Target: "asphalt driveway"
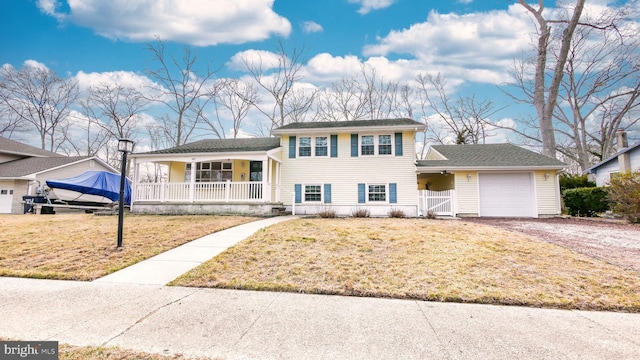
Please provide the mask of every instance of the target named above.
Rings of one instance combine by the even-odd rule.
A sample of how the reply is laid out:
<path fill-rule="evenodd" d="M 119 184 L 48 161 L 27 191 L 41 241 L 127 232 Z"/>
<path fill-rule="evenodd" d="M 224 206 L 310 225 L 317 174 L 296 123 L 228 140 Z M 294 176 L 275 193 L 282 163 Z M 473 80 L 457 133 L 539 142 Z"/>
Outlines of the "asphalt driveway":
<path fill-rule="evenodd" d="M 557 218 L 535 219 L 509 218 L 471 218 L 463 220 L 498 227 L 508 230 L 519 232 L 578 252 L 624 268 L 640 272 L 640 225 L 614 220 L 579 218 Z"/>

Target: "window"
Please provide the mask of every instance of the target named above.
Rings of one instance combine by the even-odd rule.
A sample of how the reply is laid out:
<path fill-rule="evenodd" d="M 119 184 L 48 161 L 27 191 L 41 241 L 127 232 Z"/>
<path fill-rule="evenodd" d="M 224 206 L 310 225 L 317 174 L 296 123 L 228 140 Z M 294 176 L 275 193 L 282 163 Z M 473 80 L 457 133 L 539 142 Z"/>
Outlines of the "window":
<path fill-rule="evenodd" d="M 381 155 L 391 155 L 392 153 L 392 144 L 391 135 L 379 135 L 378 140 L 378 154 Z"/>
<path fill-rule="evenodd" d="M 320 202 L 322 199 L 322 193 L 321 186 L 319 185 L 305 185 L 304 188 L 304 201 L 307 202 Z"/>
<path fill-rule="evenodd" d="M 310 157 L 311 155 L 311 137 L 301 137 L 299 140 L 299 156 L 302 157 Z"/>
<path fill-rule="evenodd" d="M 328 146 L 327 137 L 316 137 L 315 140 L 315 156 L 327 156 L 328 154 Z"/>
<path fill-rule="evenodd" d="M 361 155 L 375 155 L 375 153 L 374 136 L 370 135 L 366 135 L 368 136 L 362 136 L 361 139 Z"/>
<path fill-rule="evenodd" d="M 379 184 L 377 185 L 368 185 L 368 201 L 379 201 L 386 202 L 386 185 Z"/>
<path fill-rule="evenodd" d="M 196 170 L 195 172 L 196 182 L 212 182 L 232 180 L 233 176 L 232 167 L 232 162 L 203 162 L 196 164 Z M 185 171 L 185 182 L 189 182 L 191 177 L 191 164 L 186 164 Z"/>

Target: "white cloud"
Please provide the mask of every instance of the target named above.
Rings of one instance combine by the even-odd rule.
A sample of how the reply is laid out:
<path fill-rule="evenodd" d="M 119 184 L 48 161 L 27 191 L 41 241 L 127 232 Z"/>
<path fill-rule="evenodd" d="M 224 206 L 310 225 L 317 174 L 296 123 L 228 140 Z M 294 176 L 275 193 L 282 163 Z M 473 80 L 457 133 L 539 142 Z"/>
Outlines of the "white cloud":
<path fill-rule="evenodd" d="M 447 76 L 463 76 L 472 81 L 493 82 L 505 79 L 506 73 L 515 58 L 521 57 L 522 53 L 531 49 L 531 35 L 535 30 L 529 17 L 518 4 L 513 4 L 505 11 L 478 12 L 462 15 L 431 12 L 425 22 L 414 24 L 406 29 L 389 32 L 387 36 L 379 38 L 377 44 L 366 46 L 362 52 L 367 56 L 387 56 L 392 53 L 411 55 L 423 68 L 442 72 Z"/>
<path fill-rule="evenodd" d="M 67 21 L 77 25 L 93 29 L 98 34 L 113 40 L 122 39 L 135 42 L 146 42 L 158 37 L 164 40 L 175 41 L 198 46 L 214 45 L 224 43 L 239 44 L 244 42 L 265 40 L 273 35 L 288 36 L 291 31 L 291 23 L 286 19 L 272 10 L 274 0 L 192 0 L 188 1 L 174 0 L 109 0 L 68 0 L 69 13 L 59 12 L 57 0 L 38 0 L 38 7 L 45 13 L 56 18 L 60 21 Z"/>
<path fill-rule="evenodd" d="M 360 4 L 361 6 L 358 12 L 363 15 L 368 13 L 373 10 L 376 10 L 389 7 L 396 1 L 394 0 L 348 0 L 349 3 Z"/>
<path fill-rule="evenodd" d="M 473 0 L 458 0 L 458 3 L 467 4 L 469 4 L 473 2 Z"/>
<path fill-rule="evenodd" d="M 43 69 L 45 70 L 49 68 L 46 65 L 35 60 L 33 60 L 29 59 L 31 60 L 26 60 L 23 64 L 24 67 L 29 67 L 39 69 Z"/>
<path fill-rule="evenodd" d="M 94 72 L 90 73 L 86 73 L 80 70 L 75 77 L 81 90 L 85 90 L 92 86 L 103 84 L 118 84 L 124 87 L 129 87 L 141 90 L 153 88 L 158 88 L 159 86 L 146 76 L 140 75 L 133 72 L 123 71 L 106 72 L 98 73 Z"/>
<path fill-rule="evenodd" d="M 307 33 L 312 33 L 321 32 L 325 29 L 319 24 L 315 22 L 311 21 L 305 21 L 307 22 L 303 22 L 302 27 L 304 32 Z"/>
<path fill-rule="evenodd" d="M 246 66 L 245 61 L 248 65 L 259 67 L 266 71 L 270 69 L 275 68 L 279 65 L 280 58 L 278 54 L 268 51 L 252 49 L 236 53 L 227 63 L 226 66 L 233 70 L 245 70 Z"/>

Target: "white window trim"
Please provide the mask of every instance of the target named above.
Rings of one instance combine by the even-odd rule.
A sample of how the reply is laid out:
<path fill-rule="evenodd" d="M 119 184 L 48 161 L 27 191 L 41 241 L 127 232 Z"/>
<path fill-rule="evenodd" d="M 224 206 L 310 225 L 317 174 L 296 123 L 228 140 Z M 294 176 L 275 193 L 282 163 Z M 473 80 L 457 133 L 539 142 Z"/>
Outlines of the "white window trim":
<path fill-rule="evenodd" d="M 359 156 L 366 157 L 379 157 L 377 156 L 385 157 L 389 157 L 395 155 L 395 138 L 394 133 L 366 133 L 362 134 L 359 134 L 358 151 Z M 391 142 L 391 154 L 379 154 L 379 136 L 384 135 L 390 136 Z M 373 136 L 374 142 L 374 155 L 363 154 L 362 151 L 363 142 L 361 138 L 365 136 Z"/>
<path fill-rule="evenodd" d="M 330 135 L 318 135 L 316 136 L 302 136 L 298 137 L 297 144 L 297 157 L 302 158 L 326 158 L 330 157 L 331 151 L 331 139 Z M 311 156 L 300 156 L 300 138 L 311 138 Z M 327 141 L 327 151 L 326 155 L 322 155 L 316 156 L 316 138 L 320 137 L 325 137 Z"/>
<path fill-rule="evenodd" d="M 381 183 L 376 182 L 372 183 L 365 183 L 365 203 L 376 204 L 389 204 L 389 199 L 390 195 L 389 188 L 389 183 Z M 379 185 L 385 186 L 385 201 L 375 200 L 370 200 L 369 197 L 370 192 L 369 191 L 369 186 L 381 186 Z"/>
<path fill-rule="evenodd" d="M 191 172 L 195 171 L 196 176 L 195 177 L 195 182 L 203 182 L 198 180 L 198 172 L 202 172 L 203 169 L 197 170 L 198 164 L 206 163 L 211 164 L 217 162 L 221 163 L 221 171 L 231 172 L 231 179 L 233 182 L 234 166 L 234 161 L 228 161 L 217 160 L 213 161 L 204 161 L 196 162 L 196 169 L 190 169 L 191 163 L 185 163 L 185 182 L 190 182 L 190 176 Z M 223 183 L 228 180 L 213 180 L 211 181 L 207 181 L 206 183 L 214 182 L 219 183 Z M 224 169 L 224 164 L 231 164 L 231 169 Z M 219 170 L 213 170 L 213 166 L 210 166 L 210 169 L 204 171 L 214 172 Z M 202 165 L 199 166 L 202 167 Z"/>
<path fill-rule="evenodd" d="M 324 199 L 324 186 L 323 184 L 313 183 L 309 183 L 307 184 L 301 184 L 301 199 L 302 203 L 313 204 L 318 204 L 323 203 Z M 307 201 L 306 198 L 306 186 L 319 186 L 320 188 L 320 200 L 316 201 Z"/>

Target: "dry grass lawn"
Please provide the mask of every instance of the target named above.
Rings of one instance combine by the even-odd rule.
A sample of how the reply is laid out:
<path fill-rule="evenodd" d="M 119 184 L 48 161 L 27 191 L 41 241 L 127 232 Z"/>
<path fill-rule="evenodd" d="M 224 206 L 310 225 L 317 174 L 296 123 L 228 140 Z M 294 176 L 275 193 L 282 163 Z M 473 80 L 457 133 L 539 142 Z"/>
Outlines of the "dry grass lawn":
<path fill-rule="evenodd" d="M 640 312 L 640 273 L 626 270 L 566 249 L 515 233 L 474 223 L 415 219 L 302 219 L 277 224 L 262 231 L 174 281 L 173 285 L 300 292 L 499 304 L 510 304 L 557 308 Z"/>
<path fill-rule="evenodd" d="M 55 215 L 0 215 L 0 276 L 9 276 L 77 280 L 93 280 L 207 234 L 254 220 L 256 218 L 232 216 L 163 216 L 129 215 L 124 217 L 123 250 L 116 250 L 118 216 L 97 216 L 89 214 L 57 214 Z"/>

